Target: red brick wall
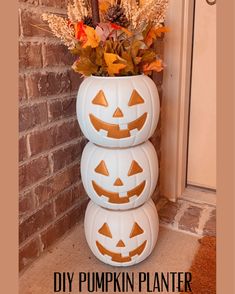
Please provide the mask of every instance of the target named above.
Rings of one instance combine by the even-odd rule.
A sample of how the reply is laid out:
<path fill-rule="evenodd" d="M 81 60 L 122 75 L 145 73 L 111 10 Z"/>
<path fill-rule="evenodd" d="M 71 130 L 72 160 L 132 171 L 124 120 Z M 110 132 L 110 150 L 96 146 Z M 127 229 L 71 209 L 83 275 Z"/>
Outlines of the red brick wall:
<path fill-rule="evenodd" d="M 42 12 L 50 11 L 62 14 L 66 13 L 66 7 L 65 0 L 21 0 L 19 4 L 19 162 L 19 219 L 19 241 L 20 245 L 19 262 L 20 270 L 27 266 L 47 248 L 75 224 L 80 218 L 86 202 L 86 196 L 81 183 L 79 166 L 81 153 L 86 141 L 82 135 L 77 123 L 75 113 L 76 94 L 81 80 L 70 68 L 73 58 L 64 46 L 48 32 L 43 31 L 30 24 L 41 24 L 40 16 Z"/>
<path fill-rule="evenodd" d="M 73 58 L 64 46 L 49 32 L 37 28 L 31 25 L 37 25 L 42 23 L 40 17 L 43 12 L 52 12 L 62 14 L 66 13 L 66 0 L 20 0 L 19 7 L 19 162 L 19 219 L 19 266 L 20 270 L 27 267 L 51 245 L 80 220 L 86 206 L 87 198 L 81 183 L 79 166 L 82 150 L 86 142 L 78 126 L 75 114 L 76 93 L 81 82 L 78 74 L 74 73 L 70 67 L 73 62 Z M 157 150 L 160 158 L 160 124 L 151 140 Z M 162 74 L 158 74 L 154 78 L 161 94 Z M 154 200 L 158 194 L 157 187 Z"/>

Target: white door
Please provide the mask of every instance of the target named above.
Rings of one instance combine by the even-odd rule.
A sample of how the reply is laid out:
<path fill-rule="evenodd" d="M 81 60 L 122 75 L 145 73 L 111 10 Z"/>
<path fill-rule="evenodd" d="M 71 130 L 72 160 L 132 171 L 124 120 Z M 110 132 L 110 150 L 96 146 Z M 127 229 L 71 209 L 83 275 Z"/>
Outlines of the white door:
<path fill-rule="evenodd" d="M 190 109 L 188 150 L 187 173 L 187 184 L 204 188 L 216 189 L 216 5 L 210 5 L 216 1 L 210 0 L 200 0 L 195 2 L 194 34 L 193 43 L 192 68 Z"/>

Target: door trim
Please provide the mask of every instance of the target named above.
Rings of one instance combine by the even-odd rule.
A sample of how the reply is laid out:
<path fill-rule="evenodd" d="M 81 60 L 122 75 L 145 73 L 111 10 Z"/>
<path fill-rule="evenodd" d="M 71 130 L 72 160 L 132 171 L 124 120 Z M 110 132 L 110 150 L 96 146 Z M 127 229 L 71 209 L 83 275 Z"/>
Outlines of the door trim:
<path fill-rule="evenodd" d="M 216 203 L 215 192 L 197 187 L 193 187 L 186 184 L 189 123 L 190 97 L 191 85 L 194 27 L 195 10 L 196 0 L 170 0 L 169 5 L 168 14 L 166 20 L 166 25 L 170 27 L 170 32 L 165 36 L 164 57 L 166 67 L 164 71 L 163 84 L 162 115 L 162 131 L 161 144 L 162 142 L 161 158 L 160 193 L 171 201 L 175 201 L 179 198 L 190 201 L 215 205 Z"/>
<path fill-rule="evenodd" d="M 170 32 L 165 37 L 164 54 L 164 58 L 166 65 L 164 72 L 163 83 L 162 116 L 162 135 L 161 140 L 162 144 L 161 155 L 161 167 L 160 188 L 161 194 L 173 202 L 184 193 L 186 186 L 186 171 L 187 151 L 189 106 L 191 71 L 191 66 L 193 38 L 193 22 L 195 0 L 169 0 L 168 14 L 166 20 L 166 25 L 170 28 Z"/>

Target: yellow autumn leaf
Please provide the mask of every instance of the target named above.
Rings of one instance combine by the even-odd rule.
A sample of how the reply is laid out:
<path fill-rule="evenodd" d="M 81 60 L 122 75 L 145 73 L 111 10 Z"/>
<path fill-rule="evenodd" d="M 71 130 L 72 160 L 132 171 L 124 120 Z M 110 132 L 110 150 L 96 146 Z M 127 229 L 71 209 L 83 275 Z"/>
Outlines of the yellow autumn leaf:
<path fill-rule="evenodd" d="M 160 60 L 157 60 L 149 64 L 144 65 L 143 70 L 146 73 L 148 73 L 152 71 L 156 71 L 159 72 L 163 70 L 163 64 L 162 60 L 158 59 Z"/>
<path fill-rule="evenodd" d="M 113 63 L 119 61 L 126 62 L 116 54 L 110 53 L 104 53 L 104 58 L 108 68 L 108 72 L 110 76 L 112 76 L 119 73 L 121 69 L 125 68 L 126 66 L 126 64 L 122 63 Z"/>
<path fill-rule="evenodd" d="M 94 28 L 87 26 L 86 25 L 84 29 L 87 39 L 85 43 L 84 43 L 82 47 L 85 48 L 89 46 L 92 46 L 90 47 L 94 48 L 98 47 L 100 41 L 100 37 L 97 34 Z"/>

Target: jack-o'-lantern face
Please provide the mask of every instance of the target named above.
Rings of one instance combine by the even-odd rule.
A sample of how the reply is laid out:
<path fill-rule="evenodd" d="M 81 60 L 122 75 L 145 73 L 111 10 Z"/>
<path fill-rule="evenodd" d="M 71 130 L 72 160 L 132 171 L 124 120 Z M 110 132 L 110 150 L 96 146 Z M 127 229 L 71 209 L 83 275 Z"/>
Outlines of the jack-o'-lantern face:
<path fill-rule="evenodd" d="M 127 262 L 131 261 L 134 256 L 140 256 L 144 250 L 146 246 L 147 242 L 147 240 L 145 240 L 137 247 L 131 250 L 127 256 L 122 256 L 122 253 L 118 252 L 115 252 L 111 251 L 104 246 L 98 241 L 96 241 L 96 244 L 99 251 L 102 255 L 106 255 L 110 257 L 112 261 L 123 263 L 123 262 Z M 130 233 L 129 238 L 133 238 L 144 233 L 144 230 L 136 223 L 138 222 L 134 222 L 132 229 Z M 108 224 L 104 223 L 100 229 L 99 228 L 98 233 L 102 235 L 112 239 L 113 237 Z M 125 243 L 121 238 L 117 243 L 116 245 L 117 249 L 126 247 Z"/>
<path fill-rule="evenodd" d="M 128 203 L 130 200 L 130 198 L 135 196 L 138 197 L 141 195 L 144 189 L 146 184 L 146 180 L 143 181 L 139 184 L 126 192 L 126 196 L 124 192 L 120 197 L 118 190 L 117 192 L 111 191 L 109 191 L 105 189 L 101 186 L 97 184 L 93 179 L 92 181 L 92 185 L 94 189 L 98 196 L 103 196 L 107 198 L 109 203 L 119 204 Z M 139 173 L 143 173 L 143 170 L 139 164 L 134 160 L 131 163 L 131 165 L 127 175 L 129 177 L 135 175 Z M 95 169 L 95 172 L 108 177 L 109 176 L 109 172 L 107 168 L 106 164 L 104 160 L 102 160 Z M 113 186 L 119 187 L 124 186 L 124 182 L 119 177 L 114 180 Z"/>
<path fill-rule="evenodd" d="M 111 147 L 125 147 L 134 146 L 147 140 L 154 132 L 159 116 L 159 98 L 157 89 L 152 80 L 145 76 L 135 76 L 133 77 L 122 77 L 108 78 L 90 77 L 84 80 L 79 89 L 77 103 L 77 113 L 78 119 L 81 129 L 86 137 L 92 142 L 102 146 Z"/>
<path fill-rule="evenodd" d="M 153 146 L 149 141 L 139 146 L 136 146 L 130 149 L 106 149 L 95 145 L 91 143 L 87 144 L 83 152 L 81 162 L 81 172 L 83 183 L 89 197 L 98 204 L 107 208 L 124 210 L 136 207 L 144 203 L 152 194 L 156 185 L 158 176 L 158 162 L 156 153 Z"/>
<path fill-rule="evenodd" d="M 122 123 L 121 118 L 124 121 L 126 121 L 124 115 L 123 111 L 118 107 L 114 111 L 112 117 L 120 119 L 120 124 L 115 124 L 108 122 L 103 121 L 91 113 L 89 114 L 90 120 L 94 128 L 99 132 L 102 130 L 106 133 L 107 137 L 115 139 L 119 139 L 131 137 L 132 133 L 136 134 L 137 129 L 139 132 L 143 127 L 146 121 L 147 117 L 147 112 L 144 113 L 136 119 L 130 122 Z M 100 90 L 97 94 L 92 101 L 92 104 L 96 105 L 100 107 L 109 107 L 109 105 L 103 90 Z M 145 102 L 144 100 L 136 90 L 133 90 L 132 94 L 128 103 L 128 107 L 133 107 L 139 104 L 144 104 Z"/>
<path fill-rule="evenodd" d="M 90 201 L 86 210 L 84 226 L 86 239 L 93 253 L 101 260 L 106 263 L 117 266 L 127 266 L 135 264 L 145 259 L 152 251 L 155 245 L 157 239 L 159 223 L 157 212 L 153 202 L 151 199 L 143 205 L 132 210 L 118 211 L 105 209 Z"/>

